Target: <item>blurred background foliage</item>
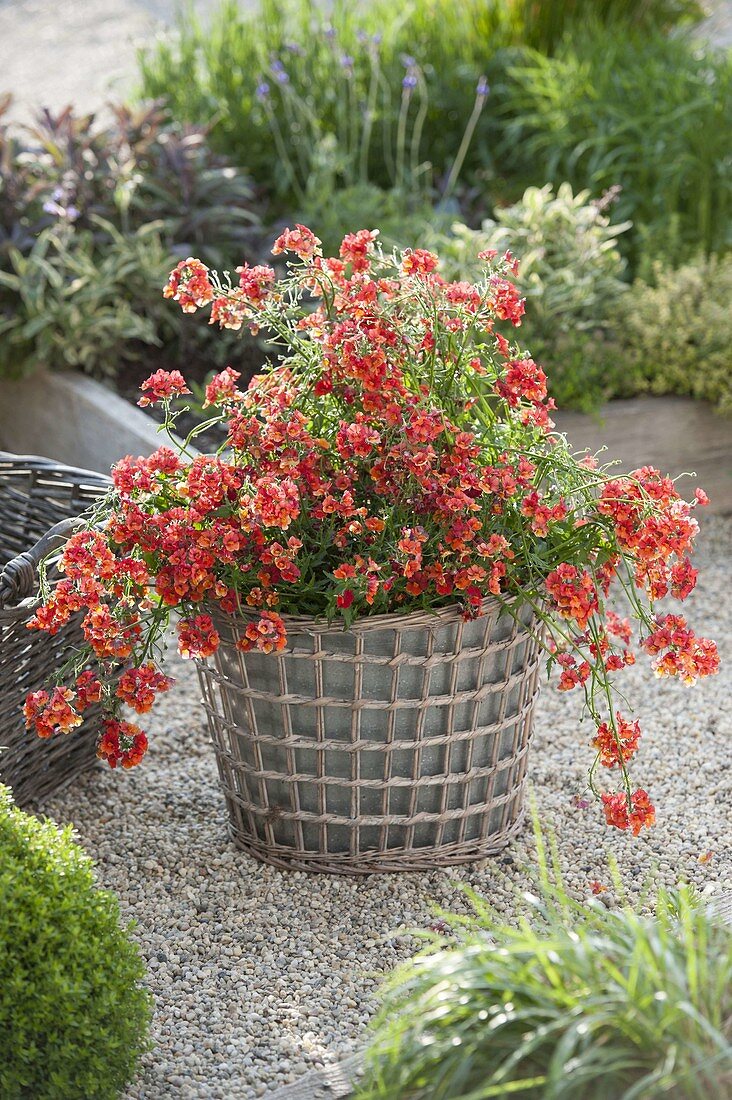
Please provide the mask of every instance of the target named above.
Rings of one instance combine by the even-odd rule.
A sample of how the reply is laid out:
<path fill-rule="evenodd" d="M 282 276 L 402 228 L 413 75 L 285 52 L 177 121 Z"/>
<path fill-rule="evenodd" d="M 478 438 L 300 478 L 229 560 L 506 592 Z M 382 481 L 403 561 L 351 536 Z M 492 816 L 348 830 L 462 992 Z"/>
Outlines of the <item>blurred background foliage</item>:
<path fill-rule="evenodd" d="M 529 302 L 522 337 L 547 370 L 558 403 L 588 409 L 608 398 L 645 391 L 695 394 L 729 410 L 732 368 L 728 321 L 728 252 L 732 235 L 732 57 L 705 41 L 697 26 L 704 10 L 692 0 L 551 0 L 426 0 L 312 3 L 307 0 L 262 0 L 255 11 L 224 0 L 204 25 L 184 2 L 176 26 L 140 53 L 137 102 L 113 106 L 108 124 L 68 111 L 39 113 L 35 126 L 12 133 L 0 110 L 0 330 L 8 334 L 0 371 L 19 373 L 42 361 L 120 377 L 136 382 L 134 362 L 186 364 L 195 381 L 225 361 L 250 375 L 265 355 L 250 337 L 219 338 L 162 304 L 158 294 L 165 267 L 190 253 L 223 270 L 267 255 L 266 242 L 283 224 L 304 221 L 334 253 L 345 231 L 378 227 L 385 247 L 422 245 L 440 251 L 448 276 L 472 277 L 472 254 L 484 247 L 510 248 L 522 261 L 521 287 Z M 135 277 L 116 278 L 128 261 L 138 265 Z M 671 317 L 675 335 L 658 326 L 659 313 Z M 684 317 L 676 295 L 696 306 Z"/>

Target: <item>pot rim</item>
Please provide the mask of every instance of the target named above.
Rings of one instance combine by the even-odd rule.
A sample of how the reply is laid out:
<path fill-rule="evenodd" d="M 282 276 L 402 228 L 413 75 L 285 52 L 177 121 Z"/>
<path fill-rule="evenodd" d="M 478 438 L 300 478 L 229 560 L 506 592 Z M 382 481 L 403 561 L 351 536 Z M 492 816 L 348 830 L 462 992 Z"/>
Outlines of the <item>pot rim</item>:
<path fill-rule="evenodd" d="M 288 614 L 280 614 L 288 635 L 300 633 L 317 634 L 350 633 L 358 634 L 387 629 L 421 627 L 432 627 L 456 621 L 473 621 L 473 619 L 466 620 L 460 604 L 454 603 L 432 610 L 420 609 L 406 613 L 392 612 L 359 617 L 349 627 L 335 619 L 330 622 L 326 619 Z M 504 598 L 489 596 L 480 603 L 479 613 L 474 618 L 481 618 L 497 607 L 499 616 L 509 605 L 521 604 L 519 596 L 508 596 Z M 242 607 L 235 612 L 223 612 L 215 605 L 214 622 L 218 616 L 233 624 L 240 617 L 252 622 L 258 619 L 262 609 Z M 530 629 L 529 623 L 525 629 Z"/>

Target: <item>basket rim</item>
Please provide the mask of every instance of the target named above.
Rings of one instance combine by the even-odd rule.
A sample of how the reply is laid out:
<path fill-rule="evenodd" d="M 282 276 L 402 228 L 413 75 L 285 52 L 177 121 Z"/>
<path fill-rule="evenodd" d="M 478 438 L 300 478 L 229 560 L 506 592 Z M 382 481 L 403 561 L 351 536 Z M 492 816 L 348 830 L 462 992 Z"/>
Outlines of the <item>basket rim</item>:
<path fill-rule="evenodd" d="M 101 496 L 113 483 L 107 474 L 72 465 L 43 456 L 28 454 L 17 454 L 0 449 L 0 497 L 7 482 L 16 490 L 15 479 L 17 475 L 45 476 L 52 479 L 54 483 L 68 488 L 97 493 Z M 16 602 L 6 605 L 0 602 L 0 623 L 7 625 L 29 616 L 41 603 L 38 593 L 31 592 Z M 42 538 L 25 546 L 24 550 L 0 565 L 0 581 L 10 562 L 33 552 L 42 540 Z M 61 548 L 50 553 L 49 558 L 58 557 Z M 58 520 L 75 517 L 59 514 Z M 84 514 L 85 509 L 75 515 Z"/>
<path fill-rule="evenodd" d="M 433 610 L 421 609 L 405 613 L 391 612 L 374 615 L 363 615 L 347 626 L 344 621 L 330 620 L 323 617 L 302 616 L 290 614 L 279 614 L 289 634 L 338 634 L 351 633 L 358 634 L 393 628 L 431 626 L 460 621 L 470 621 L 484 616 L 496 607 L 501 614 L 510 605 L 524 605 L 519 596 L 508 596 L 504 599 L 490 595 L 482 601 L 477 614 L 466 620 L 461 605 L 455 602 Z M 239 607 L 236 612 L 224 612 L 217 604 L 211 604 L 215 613 L 213 617 L 233 624 L 239 619 L 255 621 L 259 618 L 262 608 Z"/>

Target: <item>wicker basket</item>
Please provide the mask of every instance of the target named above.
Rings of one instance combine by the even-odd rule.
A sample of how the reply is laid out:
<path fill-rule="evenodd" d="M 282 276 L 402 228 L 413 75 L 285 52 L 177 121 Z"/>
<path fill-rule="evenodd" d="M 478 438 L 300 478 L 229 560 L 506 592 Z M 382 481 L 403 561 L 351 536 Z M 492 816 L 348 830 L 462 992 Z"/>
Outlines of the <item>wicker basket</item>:
<path fill-rule="evenodd" d="M 70 521 L 106 492 L 110 480 L 98 474 L 67 467 L 43 458 L 10 455 L 0 451 L 0 781 L 12 788 L 17 804 L 25 805 L 36 803 L 94 764 L 99 715 L 98 708 L 90 708 L 83 726 L 71 735 L 44 740 L 26 731 L 21 709 L 26 695 L 47 683 L 68 657 L 70 649 L 82 640 L 78 618 L 54 635 L 28 630 L 26 625 L 37 605 L 32 595 L 36 587 L 38 563 L 45 554 L 62 544 L 74 526 Z"/>
<path fill-rule="evenodd" d="M 518 621 L 491 599 L 480 618 L 466 623 L 453 607 L 434 614 L 364 618 L 345 631 L 310 620 L 287 618 L 288 648 L 279 654 L 241 653 L 234 644 L 246 625 L 242 617 L 218 618 L 221 646 L 212 662 L 199 662 L 199 675 L 235 844 L 262 861 L 284 868 L 347 874 L 426 869 L 478 860 L 501 849 L 520 826 L 527 760 L 538 681 L 540 641 L 530 609 L 518 610 Z"/>

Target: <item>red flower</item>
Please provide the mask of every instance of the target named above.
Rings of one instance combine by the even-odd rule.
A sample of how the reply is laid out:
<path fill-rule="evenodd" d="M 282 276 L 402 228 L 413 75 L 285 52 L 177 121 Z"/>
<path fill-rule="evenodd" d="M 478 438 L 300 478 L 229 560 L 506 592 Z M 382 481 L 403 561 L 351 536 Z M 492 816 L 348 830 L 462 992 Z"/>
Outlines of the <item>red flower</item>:
<path fill-rule="evenodd" d="M 627 796 L 623 793 L 608 794 L 604 792 L 601 796 L 606 820 L 609 825 L 624 830 L 630 828 L 636 837 L 643 827 L 649 827 L 655 823 L 655 811 L 645 790 L 639 789 L 632 794 L 629 809 Z"/>
<path fill-rule="evenodd" d="M 517 327 L 521 324 L 521 318 L 525 311 L 525 301 L 520 297 L 517 289 L 514 284 L 498 276 L 492 276 L 490 280 L 491 296 L 491 305 L 497 316 L 502 320 L 507 320 Z"/>
<path fill-rule="evenodd" d="M 203 409 L 213 405 L 224 405 L 241 401 L 244 395 L 236 386 L 236 381 L 241 377 L 240 372 L 228 367 L 213 377 L 206 387 Z"/>
<path fill-rule="evenodd" d="M 251 312 L 241 291 L 232 291 L 227 295 L 223 295 L 214 299 L 212 303 L 209 325 L 218 323 L 220 328 L 234 331 L 238 331 L 250 316 Z"/>
<path fill-rule="evenodd" d="M 615 730 L 611 723 L 605 722 L 600 724 L 592 744 L 598 751 L 601 763 L 606 767 L 611 768 L 617 764 L 629 761 L 637 750 L 641 733 L 639 722 L 628 722 L 617 712 Z"/>
<path fill-rule="evenodd" d="M 53 635 L 68 622 L 71 617 L 85 607 L 97 602 L 102 587 L 92 579 L 85 577 L 81 586 L 69 580 L 60 580 L 47 603 L 37 608 L 35 613 L 27 623 L 28 629 L 38 629 Z"/>
<path fill-rule="evenodd" d="M 115 614 L 108 605 L 100 603 L 90 609 L 82 622 L 84 636 L 98 658 L 123 660 L 129 657 L 142 630 L 138 615 L 121 610 Z"/>
<path fill-rule="evenodd" d="M 652 666 L 657 675 L 678 677 L 684 683 L 692 685 L 701 677 L 715 674 L 719 671 L 720 662 L 716 644 L 711 640 L 697 637 L 687 626 L 686 620 L 681 616 L 668 615 L 657 619 L 657 629 L 642 641 L 644 651 L 654 657 Z"/>
<path fill-rule="evenodd" d="M 170 371 L 158 370 L 144 381 L 140 388 L 146 395 L 139 399 L 138 405 L 144 407 L 161 401 L 165 402 L 174 397 L 191 393 L 181 373 L 176 370 Z"/>
<path fill-rule="evenodd" d="M 78 710 L 83 711 L 90 705 L 100 701 L 102 692 L 102 686 L 96 675 L 90 670 L 86 670 L 77 677 L 75 686 L 76 694 L 76 706 Z"/>
<path fill-rule="evenodd" d="M 239 283 L 243 298 L 252 305 L 259 306 L 263 303 L 270 292 L 275 280 L 275 271 L 267 265 L 259 265 L 251 267 L 247 264 L 235 269 L 240 276 Z"/>
<path fill-rule="evenodd" d="M 238 648 L 244 651 L 255 649 L 267 653 L 284 649 L 287 641 L 286 629 L 280 616 L 273 612 L 263 611 L 258 621 L 247 626 L 243 637 L 236 643 Z"/>
<path fill-rule="evenodd" d="M 295 230 L 285 229 L 275 242 L 272 249 L 272 254 L 276 255 L 289 251 L 295 253 L 302 261 L 308 261 L 320 254 L 321 242 L 310 229 L 300 224 L 296 224 Z"/>
<path fill-rule="evenodd" d="M 587 570 L 580 571 L 575 566 L 565 563 L 549 574 L 546 580 L 546 588 L 559 614 L 564 618 L 574 620 L 581 630 L 585 630 L 591 616 L 599 610 L 598 596 L 593 579 Z"/>
<path fill-rule="evenodd" d="M 191 620 L 182 620 L 178 625 L 178 653 L 185 659 L 204 659 L 216 652 L 220 639 L 219 635 L 210 616 L 202 613 Z"/>
<path fill-rule="evenodd" d="M 141 666 L 128 669 L 121 675 L 115 695 L 124 703 L 139 713 L 147 713 L 153 705 L 158 694 L 168 690 L 173 682 L 158 670 L 153 663 L 149 662 Z"/>
<path fill-rule="evenodd" d="M 45 691 L 39 691 L 29 694 L 26 699 L 23 710 L 27 729 L 34 728 L 39 737 L 46 738 L 57 732 L 68 733 L 82 723 L 82 717 L 71 704 L 75 697 L 75 693 L 68 689 L 56 686 L 50 694 Z"/>
<path fill-rule="evenodd" d="M 197 259 L 190 258 L 181 261 L 171 273 L 163 292 L 164 297 L 171 298 L 179 302 L 183 312 L 192 313 L 213 300 L 214 294 L 214 289 L 209 279 L 209 269 Z"/>
<path fill-rule="evenodd" d="M 558 684 L 558 691 L 568 691 L 586 683 L 590 676 L 592 670 L 590 664 L 586 661 L 578 662 L 574 656 L 568 653 L 562 653 L 557 656 L 557 661 L 562 669 Z"/>
<path fill-rule="evenodd" d="M 531 529 L 538 536 L 542 538 L 548 536 L 550 523 L 560 522 L 565 519 L 567 512 L 566 504 L 561 499 L 555 506 L 550 506 L 542 502 L 538 490 L 534 490 L 523 499 L 521 505 L 521 513 L 531 519 Z"/>
<path fill-rule="evenodd" d="M 439 259 L 437 255 L 424 249 L 408 249 L 404 252 L 401 267 L 403 274 L 408 276 L 410 275 L 423 276 L 428 275 L 436 271 L 439 263 Z"/>
<path fill-rule="evenodd" d="M 371 231 L 363 229 L 355 233 L 346 234 L 340 245 L 339 254 L 343 261 L 351 264 L 354 273 L 361 273 L 367 271 L 370 266 L 369 256 L 373 252 L 374 242 L 378 234 L 378 230 Z"/>
<path fill-rule="evenodd" d="M 513 360 L 508 363 L 504 375 L 498 379 L 495 385 L 495 391 L 508 402 L 511 407 L 517 407 L 521 401 L 527 401 L 535 405 L 541 404 L 547 398 L 546 376 L 543 370 L 531 358 L 517 360 Z"/>
<path fill-rule="evenodd" d="M 120 763 L 123 768 L 128 769 L 140 763 L 148 748 L 148 740 L 146 734 L 136 725 L 112 718 L 108 718 L 103 724 L 103 731 L 97 743 L 97 756 L 101 759 L 105 759 L 111 768 L 116 768 Z"/>

